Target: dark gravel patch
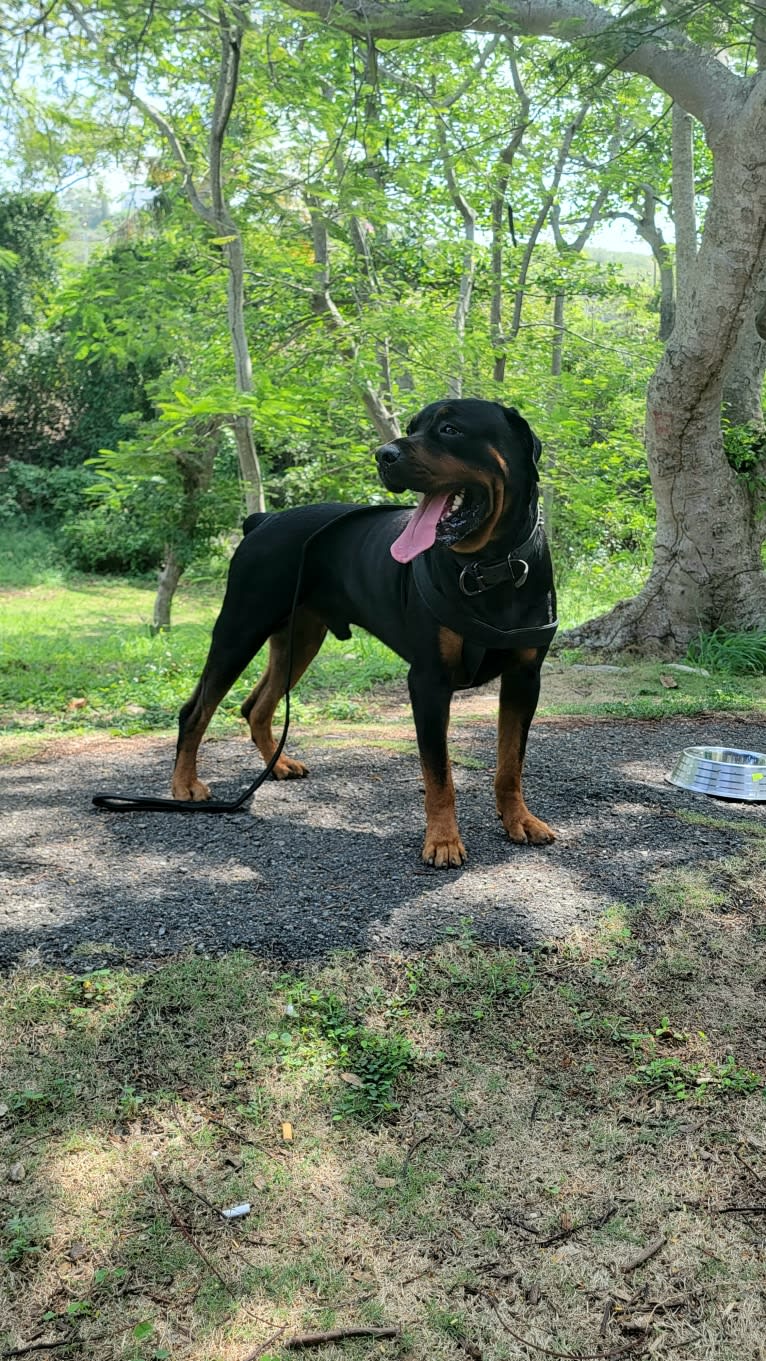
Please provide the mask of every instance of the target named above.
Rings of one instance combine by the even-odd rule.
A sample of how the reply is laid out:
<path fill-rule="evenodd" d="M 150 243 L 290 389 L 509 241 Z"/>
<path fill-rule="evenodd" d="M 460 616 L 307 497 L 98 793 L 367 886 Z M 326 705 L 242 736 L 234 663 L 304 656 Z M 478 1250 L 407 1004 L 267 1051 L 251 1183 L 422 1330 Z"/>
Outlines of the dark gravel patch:
<path fill-rule="evenodd" d="M 639 900 L 655 873 L 666 868 L 701 865 L 730 854 L 740 843 L 736 832 L 683 825 L 672 812 L 683 809 L 764 822 L 766 806 L 726 805 L 679 791 L 663 782 L 674 755 L 683 746 L 704 741 L 765 749 L 765 723 L 713 717 L 642 722 L 541 721 L 532 732 L 525 788 L 530 809 L 551 823 L 560 837 L 552 848 L 514 848 L 505 839 L 493 808 L 494 729 L 484 721 L 456 730 L 454 747 L 471 765 L 456 767 L 461 830 L 470 853 L 470 865 L 460 872 L 429 871 L 418 862 L 424 819 L 416 753 L 361 746 L 356 749 L 300 731 L 290 749 L 312 765 L 309 781 L 265 784 L 248 813 L 217 818 L 95 812 L 89 801 L 94 790 L 165 793 L 172 754 L 166 741 L 115 741 L 0 769 L 3 814 L 0 844 L 0 966 L 23 960 L 98 962 L 160 958 L 191 946 L 208 953 L 244 946 L 268 957 L 287 960 L 318 956 L 332 949 L 403 950 L 431 945 L 469 919 L 478 938 L 488 943 L 533 945 L 587 926 L 609 902 Z M 235 794 L 249 779 L 254 757 L 243 739 L 209 743 L 203 750 L 202 772 L 220 796 Z"/>

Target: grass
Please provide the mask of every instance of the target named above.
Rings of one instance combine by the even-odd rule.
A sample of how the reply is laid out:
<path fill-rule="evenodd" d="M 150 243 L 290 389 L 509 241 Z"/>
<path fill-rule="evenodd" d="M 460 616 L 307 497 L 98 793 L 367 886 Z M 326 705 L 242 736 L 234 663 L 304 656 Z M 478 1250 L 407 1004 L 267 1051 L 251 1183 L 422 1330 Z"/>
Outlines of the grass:
<path fill-rule="evenodd" d="M 4 623 L 0 647 L 0 725 L 6 735 L 2 744 L 16 755 L 58 734 L 172 732 L 179 708 L 197 682 L 222 594 L 222 583 L 181 586 L 174 609 L 174 626 L 169 634 L 150 635 L 154 583 L 63 575 L 48 538 L 38 531 L 7 535 L 0 556 L 0 588 Z M 764 677 L 717 671 L 710 677 L 675 673 L 676 689 L 666 689 L 660 679 L 665 670 L 658 664 L 627 665 L 619 673 L 577 669 L 578 656 L 564 653 L 547 669 L 540 714 L 583 713 L 642 717 L 705 711 L 762 709 L 766 700 Z M 358 631 L 349 642 L 329 639 L 298 688 L 294 713 L 299 721 L 325 720 L 363 722 L 378 711 L 387 683 L 404 681 L 406 665 L 370 636 Z M 561 617 L 564 627 L 603 609 L 636 585 L 634 568 L 622 564 L 612 572 L 591 573 L 586 584 L 572 576 L 562 592 Z M 240 730 L 239 703 L 263 666 L 260 657 L 221 705 L 210 728 L 213 736 Z"/>
<path fill-rule="evenodd" d="M 218 958 L 186 957 L 146 970 L 20 970 L 0 988 L 0 1148 L 6 1202 L 0 1222 L 0 1352 L 54 1342 L 56 1356 L 111 1361 L 241 1361 L 256 1355 L 282 1357 L 284 1340 L 297 1332 L 356 1326 L 397 1326 L 402 1335 L 389 1343 L 356 1338 L 323 1349 L 328 1361 L 376 1357 L 502 1361 L 554 1352 L 613 1355 L 628 1347 L 662 1358 L 755 1361 L 766 1321 L 766 1303 L 759 1289 L 761 1216 L 765 1172 L 762 1007 L 766 841 L 734 817 L 744 849 L 684 895 L 677 873 L 661 873 L 640 906 L 613 905 L 591 931 L 535 954 L 478 948 L 467 928 L 436 951 L 412 957 L 340 955 L 319 966 L 285 972 L 241 952 Z M 225 1222 L 219 1209 L 249 1202 L 248 1216 Z M 662 1247 L 641 1266 L 630 1264 L 661 1237 Z"/>
<path fill-rule="evenodd" d="M 0 984 L 0 1358 L 20 1353 L 102 1361 L 233 1361 L 286 1356 L 284 1341 L 299 1331 L 396 1325 L 395 1340 L 351 1339 L 323 1348 L 325 1361 L 389 1356 L 395 1361 L 530 1361 L 539 1355 L 651 1355 L 672 1361 L 758 1361 L 766 1320 L 761 1282 L 766 1070 L 763 1055 L 766 839 L 762 825 L 727 813 L 678 813 L 678 824 L 727 826 L 744 850 L 726 862 L 654 875 L 639 906 L 614 903 L 591 929 L 534 954 L 478 948 L 467 929 L 438 950 L 419 955 L 338 956 L 320 965 L 286 971 L 246 954 L 184 957 L 143 969 L 20 969 Z M 171 635 L 150 637 L 151 584 L 65 577 L 43 541 L 5 543 L 0 711 L 10 750 L 63 733 L 164 731 L 196 681 L 221 594 L 220 585 L 181 590 Z M 603 673 L 563 654 L 546 667 L 542 712 L 639 715 L 764 708 L 764 679 L 719 668 L 709 679 L 646 663 Z M 372 639 L 327 643 L 299 692 L 298 718 L 361 724 L 378 709 L 371 740 L 408 743 L 408 716 L 381 718 L 404 667 Z M 567 623 L 605 607 L 628 583 L 616 578 L 565 591 L 561 615 Z M 243 683 L 215 720 L 217 732 L 236 730 Z M 457 725 L 490 698 L 469 696 L 455 703 Z M 245 1202 L 252 1208 L 244 1218 L 223 1220 L 219 1210 Z M 661 1238 L 663 1244 L 640 1266 L 632 1263 Z"/>
<path fill-rule="evenodd" d="M 733 675 L 763 675 L 766 670 L 766 631 L 731 632 L 718 628 L 711 634 L 698 636 L 689 646 L 689 660 L 703 667 Z"/>

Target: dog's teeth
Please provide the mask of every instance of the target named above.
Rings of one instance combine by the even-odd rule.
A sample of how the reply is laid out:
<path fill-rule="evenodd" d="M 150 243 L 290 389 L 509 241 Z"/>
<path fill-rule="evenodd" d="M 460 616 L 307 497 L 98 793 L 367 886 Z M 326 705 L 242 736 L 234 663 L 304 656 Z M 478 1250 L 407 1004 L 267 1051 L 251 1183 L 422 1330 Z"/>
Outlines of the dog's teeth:
<path fill-rule="evenodd" d="M 452 513 L 458 510 L 462 505 L 464 497 L 464 493 L 463 492 L 454 495 L 451 508 Z"/>

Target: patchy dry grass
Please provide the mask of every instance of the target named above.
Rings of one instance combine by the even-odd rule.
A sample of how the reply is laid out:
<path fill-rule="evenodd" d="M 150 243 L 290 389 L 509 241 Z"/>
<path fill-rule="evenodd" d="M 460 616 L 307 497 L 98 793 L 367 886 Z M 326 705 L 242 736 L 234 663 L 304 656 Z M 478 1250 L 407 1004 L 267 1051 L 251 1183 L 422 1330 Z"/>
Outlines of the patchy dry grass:
<path fill-rule="evenodd" d="M 733 816 L 747 849 L 712 875 L 658 877 L 643 907 L 609 909 L 596 932 L 534 955 L 479 949 L 467 936 L 419 958 L 337 956 L 325 967 L 284 974 L 244 954 L 179 960 L 146 973 L 105 971 L 79 976 L 33 970 L 14 975 L 4 987 L 1 1042 L 2 1212 L 0 1219 L 0 1355 L 223 1361 L 282 1355 L 285 1341 L 298 1332 L 352 1326 L 398 1326 L 394 1341 L 357 1338 L 326 1346 L 322 1356 L 506 1360 L 552 1355 L 756 1361 L 763 1358 L 766 1173 L 763 1036 L 766 841 Z M 217 1211 L 248 1200 L 249 1216 L 226 1223 Z"/>

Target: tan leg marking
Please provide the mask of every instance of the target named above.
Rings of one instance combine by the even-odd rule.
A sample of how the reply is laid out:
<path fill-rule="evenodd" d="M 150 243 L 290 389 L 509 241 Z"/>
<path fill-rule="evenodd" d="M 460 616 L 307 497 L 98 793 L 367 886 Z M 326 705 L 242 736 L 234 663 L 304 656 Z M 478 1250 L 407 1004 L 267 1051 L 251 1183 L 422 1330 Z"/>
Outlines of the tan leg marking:
<path fill-rule="evenodd" d="M 445 626 L 440 626 L 438 636 L 439 650 L 442 660 L 452 675 L 457 675 L 462 665 L 462 656 L 464 640 L 462 636 Z"/>
<path fill-rule="evenodd" d="M 273 715 L 285 691 L 289 637 L 287 628 L 269 638 L 269 660 L 267 669 L 243 705 L 241 712 L 248 720 L 252 738 L 266 764 L 271 760 L 277 745 L 272 732 Z M 296 684 L 318 652 L 327 633 L 327 628 L 318 617 L 304 607 L 295 612 L 291 688 Z M 305 778 L 309 769 L 302 763 L 282 753 L 272 772 L 275 779 Z"/>
<path fill-rule="evenodd" d="M 523 718 L 504 698 L 501 690 L 498 729 L 498 752 L 495 788 L 497 812 L 511 841 L 517 844 L 549 844 L 555 840 L 555 834 L 547 824 L 530 813 L 523 798 L 521 780 L 523 762 L 522 749 L 524 739 Z M 524 660 L 533 660 L 536 655 L 535 649 L 524 655 Z"/>
<path fill-rule="evenodd" d="M 205 801 L 210 798 L 211 790 L 206 784 L 197 777 L 196 762 L 200 742 L 214 711 L 214 706 L 208 709 L 204 707 L 193 729 L 186 734 L 183 745 L 177 754 L 171 782 L 171 792 L 174 799 L 185 801 Z"/>
<path fill-rule="evenodd" d="M 468 858 L 460 836 L 456 818 L 454 784 L 449 770 L 446 784 L 437 781 L 423 765 L 425 789 L 425 808 L 427 824 L 422 854 L 422 861 L 437 868 L 460 867 Z"/>

